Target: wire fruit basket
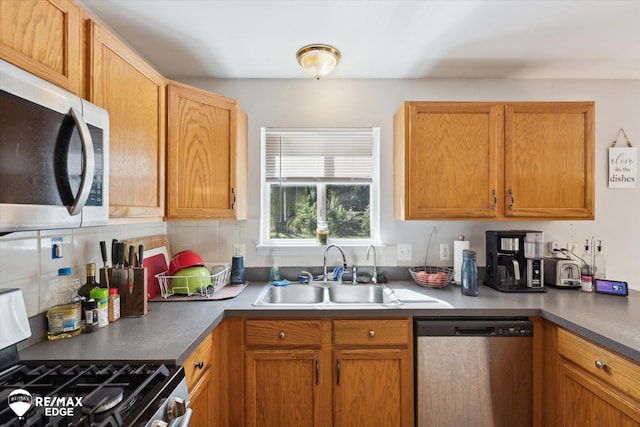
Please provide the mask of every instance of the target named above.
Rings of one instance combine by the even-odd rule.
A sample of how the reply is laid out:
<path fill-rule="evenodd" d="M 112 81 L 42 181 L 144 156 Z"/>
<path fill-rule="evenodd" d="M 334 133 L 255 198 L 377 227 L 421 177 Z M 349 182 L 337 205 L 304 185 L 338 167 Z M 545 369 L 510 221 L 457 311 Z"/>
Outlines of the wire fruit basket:
<path fill-rule="evenodd" d="M 419 267 L 412 267 L 408 269 L 413 279 L 418 285 L 433 288 L 442 288 L 447 286 L 453 280 L 454 271 L 452 268 L 431 266 L 423 266 Z"/>
<path fill-rule="evenodd" d="M 188 285 L 189 277 L 173 276 L 169 276 L 167 271 L 156 274 L 155 276 L 158 280 L 159 285 L 162 297 L 167 298 L 176 293 L 174 289 L 184 291 L 186 292 L 179 292 L 188 296 L 195 295 L 200 295 L 209 297 L 219 290 L 228 285 L 231 273 L 231 269 L 228 263 L 226 264 L 213 264 L 205 263 L 205 265 L 211 273 L 211 285 L 204 287 L 198 287 L 196 292 L 192 292 L 190 287 Z M 171 280 L 174 278 L 186 279 L 187 287 L 171 287 Z M 203 277 L 193 277 L 197 280 Z"/>

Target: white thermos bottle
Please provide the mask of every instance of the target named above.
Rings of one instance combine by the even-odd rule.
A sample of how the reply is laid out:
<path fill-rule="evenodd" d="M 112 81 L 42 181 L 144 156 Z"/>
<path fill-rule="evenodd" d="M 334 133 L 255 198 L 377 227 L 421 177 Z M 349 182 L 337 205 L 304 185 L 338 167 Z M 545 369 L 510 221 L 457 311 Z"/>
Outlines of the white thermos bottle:
<path fill-rule="evenodd" d="M 468 250 L 470 247 L 470 243 L 468 240 L 464 240 L 464 235 L 459 235 L 458 239 L 454 241 L 453 251 L 454 267 L 454 282 L 461 284 L 461 274 L 463 259 L 463 250 Z"/>

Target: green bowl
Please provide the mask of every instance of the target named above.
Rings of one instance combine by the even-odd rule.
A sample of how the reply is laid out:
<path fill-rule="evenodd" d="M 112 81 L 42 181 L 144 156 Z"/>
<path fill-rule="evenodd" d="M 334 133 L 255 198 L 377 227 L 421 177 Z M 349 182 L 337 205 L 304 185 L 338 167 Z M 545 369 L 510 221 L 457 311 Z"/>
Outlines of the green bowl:
<path fill-rule="evenodd" d="M 206 267 L 189 267 L 180 270 L 174 273 L 171 279 L 171 287 L 173 292 L 177 294 L 199 293 L 201 288 L 206 288 L 212 284 L 211 274 Z"/>

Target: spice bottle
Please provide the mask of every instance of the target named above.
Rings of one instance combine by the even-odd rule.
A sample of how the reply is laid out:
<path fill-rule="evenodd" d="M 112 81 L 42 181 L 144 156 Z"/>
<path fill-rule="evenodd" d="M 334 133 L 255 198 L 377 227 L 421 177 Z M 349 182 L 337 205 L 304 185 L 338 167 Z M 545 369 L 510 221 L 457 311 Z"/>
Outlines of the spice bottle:
<path fill-rule="evenodd" d="M 99 327 L 98 320 L 97 302 L 92 298 L 85 302 L 85 308 L 84 312 L 85 316 L 85 332 L 89 333 L 97 331 Z"/>
<path fill-rule="evenodd" d="M 109 322 L 108 317 L 108 298 L 109 292 L 107 288 L 95 288 L 91 291 L 90 296 L 97 302 L 98 324 L 100 328 L 108 326 Z"/>
<path fill-rule="evenodd" d="M 108 293 L 109 291 L 108 302 L 108 321 L 113 322 L 117 321 L 120 317 L 120 296 L 118 292 L 118 288 L 109 288 Z"/>

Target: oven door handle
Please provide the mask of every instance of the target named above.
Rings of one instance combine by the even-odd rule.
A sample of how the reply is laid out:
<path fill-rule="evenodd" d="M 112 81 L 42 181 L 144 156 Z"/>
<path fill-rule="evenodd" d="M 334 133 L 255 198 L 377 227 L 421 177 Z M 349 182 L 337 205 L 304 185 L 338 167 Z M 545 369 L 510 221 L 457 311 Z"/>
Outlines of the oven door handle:
<path fill-rule="evenodd" d="M 190 422 L 193 414 L 193 410 L 191 408 L 187 408 L 187 409 L 184 415 L 171 421 L 169 425 L 171 427 L 188 427 L 190 426 Z"/>

